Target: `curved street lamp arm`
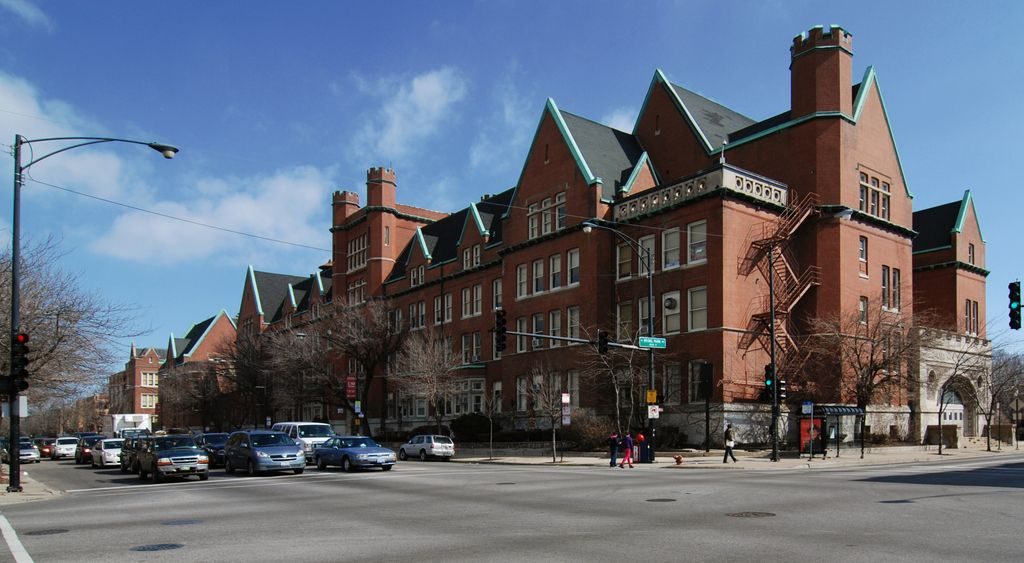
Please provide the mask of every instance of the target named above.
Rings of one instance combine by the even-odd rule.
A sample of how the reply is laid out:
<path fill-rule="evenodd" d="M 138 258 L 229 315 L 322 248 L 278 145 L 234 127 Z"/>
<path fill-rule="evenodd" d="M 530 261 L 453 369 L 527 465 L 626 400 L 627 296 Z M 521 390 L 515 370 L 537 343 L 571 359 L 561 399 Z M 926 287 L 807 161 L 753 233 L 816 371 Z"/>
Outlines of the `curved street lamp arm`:
<path fill-rule="evenodd" d="M 651 250 L 643 246 L 638 240 L 631 237 L 622 231 L 616 228 L 607 226 L 597 222 L 588 220 L 581 223 L 584 228 L 596 228 L 608 231 L 614 233 L 622 240 L 628 244 L 644 262 L 649 276 L 652 272 L 653 260 Z"/>
<path fill-rule="evenodd" d="M 34 159 L 30 162 L 20 166 L 19 172 L 22 172 L 40 161 L 60 153 L 77 148 L 90 145 L 117 142 L 142 145 L 147 146 L 163 154 L 165 158 L 172 158 L 180 150 L 175 146 L 160 143 L 139 141 L 127 139 L 103 137 L 62 137 L 31 139 L 27 139 L 20 135 L 16 135 L 16 147 L 37 143 L 55 141 L 88 141 L 68 146 Z"/>

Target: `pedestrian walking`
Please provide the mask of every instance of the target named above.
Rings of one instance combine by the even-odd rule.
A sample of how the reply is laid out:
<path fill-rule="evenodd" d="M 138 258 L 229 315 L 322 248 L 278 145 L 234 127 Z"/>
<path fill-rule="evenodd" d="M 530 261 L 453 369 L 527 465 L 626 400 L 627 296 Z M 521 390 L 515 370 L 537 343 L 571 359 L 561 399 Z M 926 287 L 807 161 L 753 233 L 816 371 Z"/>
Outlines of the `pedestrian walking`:
<path fill-rule="evenodd" d="M 613 431 L 610 435 L 608 439 L 608 444 L 610 456 L 610 467 L 615 467 L 616 463 L 617 455 L 620 439 L 617 433 Z"/>
<path fill-rule="evenodd" d="M 619 463 L 619 467 L 623 468 L 627 463 L 630 468 L 633 468 L 632 459 L 633 440 L 631 435 L 628 431 L 623 434 L 622 442 L 623 452 L 623 460 Z"/>
<path fill-rule="evenodd" d="M 734 463 L 738 462 L 733 453 L 733 448 L 735 445 L 735 437 L 732 429 L 732 425 L 728 424 L 724 435 L 725 447 L 725 453 L 723 463 L 728 463 L 729 458 L 731 457 Z"/>

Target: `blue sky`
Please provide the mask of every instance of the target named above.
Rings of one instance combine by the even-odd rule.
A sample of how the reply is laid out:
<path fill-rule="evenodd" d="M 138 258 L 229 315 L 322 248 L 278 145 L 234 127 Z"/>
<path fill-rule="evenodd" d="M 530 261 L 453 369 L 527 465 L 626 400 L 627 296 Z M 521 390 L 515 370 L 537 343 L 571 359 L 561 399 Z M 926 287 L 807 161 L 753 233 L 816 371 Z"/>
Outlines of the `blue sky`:
<path fill-rule="evenodd" d="M 640 7 L 614 1 L 387 2 L 373 8 L 350 2 L 179 2 L 166 9 L 139 2 L 53 2 L 0 0 L 0 144 L 11 144 L 16 132 L 31 138 L 66 135 L 111 136 L 168 142 L 182 147 L 178 158 L 167 162 L 144 147 L 109 145 L 64 153 L 32 168 L 33 179 L 146 209 L 290 243 L 281 244 L 155 217 L 32 182 L 24 190 L 22 234 L 29 241 L 57 234 L 67 255 L 58 267 L 77 274 L 85 288 L 111 301 L 141 306 L 139 345 L 160 346 L 221 309 L 237 313 L 246 268 L 306 275 L 329 258 L 330 194 L 339 188 L 363 192 L 366 168 L 387 164 L 397 170 L 400 201 L 431 209 L 454 210 L 514 184 L 547 96 L 564 109 L 630 131 L 655 69 L 662 69 L 670 80 L 760 120 L 789 107 L 789 45 L 793 36 L 818 24 L 840 24 L 854 35 L 854 79 L 859 80 L 868 65 L 875 65 L 916 210 L 958 200 L 971 188 L 987 242 L 989 336 L 1000 342 L 1022 342 L 1021 334 L 1006 331 L 1006 284 L 1020 275 L 1022 255 L 1015 240 L 1022 208 L 1021 182 L 1011 167 L 1020 153 L 1024 55 L 1013 25 L 1024 20 L 1024 2 L 646 2 Z M 10 187 L 0 199 L 0 232 L 10 236 Z M 12 170 L 10 154 L 0 154 L 0 170 Z"/>

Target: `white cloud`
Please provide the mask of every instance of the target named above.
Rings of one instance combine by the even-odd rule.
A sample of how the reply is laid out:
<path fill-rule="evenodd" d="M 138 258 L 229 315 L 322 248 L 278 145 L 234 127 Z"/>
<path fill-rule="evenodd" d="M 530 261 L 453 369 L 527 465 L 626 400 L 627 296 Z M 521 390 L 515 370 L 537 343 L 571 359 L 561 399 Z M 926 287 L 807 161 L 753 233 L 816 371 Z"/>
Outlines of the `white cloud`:
<path fill-rule="evenodd" d="M 599 121 L 613 128 L 626 132 L 632 132 L 634 126 L 638 115 L 638 110 L 631 108 L 626 107 L 616 109 L 604 115 Z"/>
<path fill-rule="evenodd" d="M 245 178 L 205 178 L 198 181 L 191 196 L 183 195 L 179 201 L 159 201 L 145 206 L 152 211 L 222 228 L 324 249 L 330 249 L 330 238 L 323 215 L 330 210 L 326 195 L 331 193 L 331 181 L 327 172 L 308 165 L 276 172 L 270 176 Z M 148 261 L 156 259 L 165 264 L 219 256 L 250 255 L 254 253 L 267 253 L 266 248 L 288 250 L 288 246 L 139 212 L 130 212 L 118 217 L 107 232 L 92 243 L 90 248 L 97 253 L 127 260 Z M 253 261 L 246 258 L 239 262 Z"/>
<path fill-rule="evenodd" d="M 523 159 L 540 115 L 540 108 L 534 104 L 535 100 L 517 91 L 513 67 L 495 87 L 494 101 L 496 106 L 488 117 L 477 126 L 479 131 L 470 149 L 470 164 L 473 169 L 487 168 L 501 172 L 506 172 L 521 165 Z"/>
<path fill-rule="evenodd" d="M 358 76 L 354 77 L 357 88 L 363 93 L 385 97 L 380 110 L 363 124 L 355 138 L 353 150 L 360 160 L 398 160 L 412 153 L 429 149 L 423 141 L 436 133 L 447 120 L 454 118 L 456 103 L 464 98 L 468 89 L 468 82 L 457 69 L 446 67 L 418 75 L 407 81 L 401 81 L 391 77 L 370 81 Z"/>
<path fill-rule="evenodd" d="M 0 72 L 0 131 L 12 134 L 4 142 L 13 141 L 13 134 L 19 134 L 28 139 L 82 136 L 102 136 L 107 133 L 105 129 L 63 101 L 43 98 L 33 85 L 21 78 Z M 86 150 L 70 151 L 31 167 L 27 171 L 26 184 L 35 179 L 103 197 L 114 199 L 129 194 L 144 194 L 145 190 L 141 185 L 138 166 L 128 164 L 110 150 L 97 146 Z M 22 145 L 22 164 L 27 165 L 35 159 L 72 144 L 55 141 Z M 46 190 L 29 190 L 26 197 L 44 194 Z"/>
<path fill-rule="evenodd" d="M 28 0 L 0 0 L 0 8 L 5 8 L 25 20 L 28 24 L 46 29 L 52 31 L 53 25 L 50 19 L 43 11 Z"/>

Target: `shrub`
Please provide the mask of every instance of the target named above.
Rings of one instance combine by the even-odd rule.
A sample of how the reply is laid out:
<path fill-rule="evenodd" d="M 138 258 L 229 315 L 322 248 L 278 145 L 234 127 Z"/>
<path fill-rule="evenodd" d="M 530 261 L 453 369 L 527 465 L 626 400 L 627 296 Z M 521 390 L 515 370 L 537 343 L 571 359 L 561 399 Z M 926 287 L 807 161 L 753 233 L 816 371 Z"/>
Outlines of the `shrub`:
<path fill-rule="evenodd" d="M 489 436 L 489 427 L 490 421 L 485 415 L 478 413 L 470 413 L 459 416 L 450 422 L 451 430 L 460 442 L 474 442 L 487 441 Z M 499 430 L 495 425 L 495 431 Z"/>
<path fill-rule="evenodd" d="M 560 438 L 564 441 L 575 442 L 577 449 L 585 451 L 589 450 L 602 449 L 605 445 L 609 433 L 614 427 L 610 420 L 604 417 L 599 417 L 584 409 L 573 410 L 571 425 L 560 429 Z"/>

